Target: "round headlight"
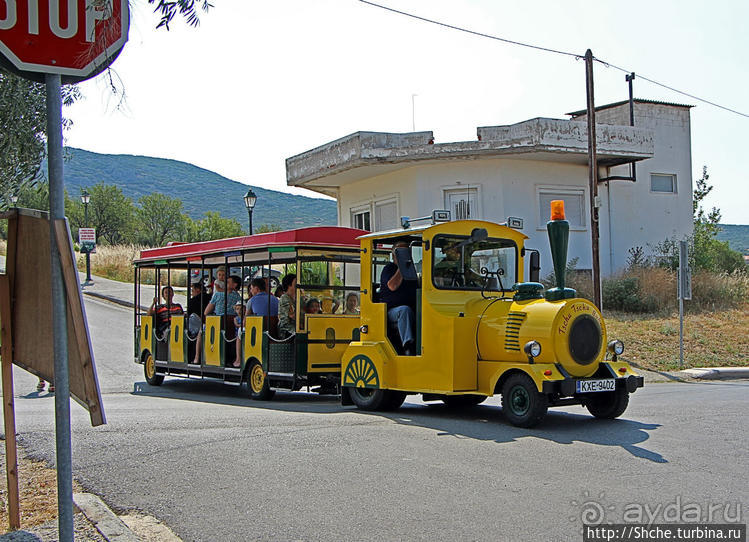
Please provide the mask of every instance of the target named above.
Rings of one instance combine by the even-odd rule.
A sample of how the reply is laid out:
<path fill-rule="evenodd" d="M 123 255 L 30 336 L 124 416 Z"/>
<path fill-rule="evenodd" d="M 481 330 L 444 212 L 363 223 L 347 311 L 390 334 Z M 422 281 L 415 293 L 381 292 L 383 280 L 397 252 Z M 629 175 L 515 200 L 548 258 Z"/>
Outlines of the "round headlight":
<path fill-rule="evenodd" d="M 525 344 L 524 349 L 525 353 L 530 357 L 535 358 L 539 356 L 541 352 L 541 345 L 536 341 L 530 341 Z"/>
<path fill-rule="evenodd" d="M 613 340 L 609 342 L 608 347 L 608 351 L 618 356 L 622 354 L 624 350 L 624 346 L 622 341 L 618 340 Z"/>

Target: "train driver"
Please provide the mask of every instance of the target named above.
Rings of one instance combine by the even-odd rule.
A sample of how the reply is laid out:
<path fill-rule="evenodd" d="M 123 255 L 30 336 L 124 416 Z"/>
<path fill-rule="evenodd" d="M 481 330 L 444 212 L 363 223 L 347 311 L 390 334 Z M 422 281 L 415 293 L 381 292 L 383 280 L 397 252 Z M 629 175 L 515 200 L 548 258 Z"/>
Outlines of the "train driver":
<path fill-rule="evenodd" d="M 405 240 L 398 240 L 393 245 L 393 262 L 388 263 L 383 269 L 380 279 L 380 300 L 386 303 L 388 323 L 397 325 L 398 331 L 405 355 L 415 355 L 415 317 L 416 295 L 418 282 L 405 280 L 398 266 L 395 250 L 399 248 L 409 248 L 409 243 Z"/>

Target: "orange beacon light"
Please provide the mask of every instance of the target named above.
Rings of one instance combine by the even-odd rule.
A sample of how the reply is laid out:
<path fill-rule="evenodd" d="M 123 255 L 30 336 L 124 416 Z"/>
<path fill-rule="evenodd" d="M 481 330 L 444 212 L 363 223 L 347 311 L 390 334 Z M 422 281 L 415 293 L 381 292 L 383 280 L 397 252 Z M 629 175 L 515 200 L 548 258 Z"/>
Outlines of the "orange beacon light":
<path fill-rule="evenodd" d="M 551 215 L 550 220 L 565 220 L 564 204 L 564 200 L 551 200 Z"/>

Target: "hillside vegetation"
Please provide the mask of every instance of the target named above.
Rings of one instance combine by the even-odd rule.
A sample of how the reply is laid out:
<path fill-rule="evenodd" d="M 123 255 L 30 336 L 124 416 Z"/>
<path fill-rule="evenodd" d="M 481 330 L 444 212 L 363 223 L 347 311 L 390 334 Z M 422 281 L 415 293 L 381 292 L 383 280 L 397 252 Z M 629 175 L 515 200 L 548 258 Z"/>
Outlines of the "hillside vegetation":
<path fill-rule="evenodd" d="M 192 219 L 199 219 L 208 211 L 220 211 L 222 217 L 235 219 L 246 226 L 248 218 L 243 198 L 249 186 L 232 180 L 216 173 L 181 161 L 141 156 L 100 154 L 74 148 L 67 148 L 69 159 L 65 163 L 65 183 L 68 194 L 75 198 L 83 187 L 90 187 L 98 183 L 118 186 L 124 195 L 136 201 L 142 196 L 157 192 L 182 200 L 184 210 Z M 287 229 L 309 226 L 336 225 L 336 201 L 289 194 L 252 186 L 258 198 L 253 215 L 253 223 L 256 227 L 262 224 L 275 224 Z"/>
<path fill-rule="evenodd" d="M 727 241 L 732 249 L 749 256 L 749 225 L 719 224 L 720 231 L 717 234 L 717 239 L 721 241 Z"/>

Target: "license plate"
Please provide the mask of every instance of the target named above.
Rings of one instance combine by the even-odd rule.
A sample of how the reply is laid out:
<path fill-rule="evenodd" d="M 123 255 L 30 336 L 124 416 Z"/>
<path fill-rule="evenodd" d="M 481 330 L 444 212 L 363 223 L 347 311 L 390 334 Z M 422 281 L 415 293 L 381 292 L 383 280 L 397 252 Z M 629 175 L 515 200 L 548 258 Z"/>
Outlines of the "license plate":
<path fill-rule="evenodd" d="M 615 379 L 601 379 L 599 380 L 577 380 L 577 393 L 587 393 L 598 392 L 615 391 Z"/>

